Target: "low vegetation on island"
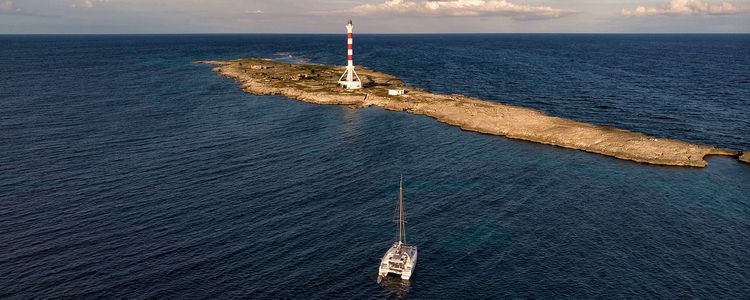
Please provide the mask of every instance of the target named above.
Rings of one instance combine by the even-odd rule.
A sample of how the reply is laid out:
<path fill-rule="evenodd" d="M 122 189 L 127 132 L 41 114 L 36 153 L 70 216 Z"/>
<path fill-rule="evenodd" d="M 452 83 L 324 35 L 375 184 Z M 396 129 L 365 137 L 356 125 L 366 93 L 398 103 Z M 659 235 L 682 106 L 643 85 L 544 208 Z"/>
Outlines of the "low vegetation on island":
<path fill-rule="evenodd" d="M 741 153 L 709 146 L 693 144 L 677 140 L 651 137 L 641 133 L 580 122 L 548 115 L 536 110 L 454 94 L 437 94 L 416 88 L 408 87 L 397 77 L 356 66 L 364 88 L 355 90 L 347 90 L 338 86 L 337 82 L 345 67 L 284 63 L 266 59 L 243 59 L 225 61 L 201 61 L 196 63 L 215 65 L 214 71 L 236 80 L 245 91 L 258 95 L 282 95 L 309 103 L 346 105 L 360 107 L 374 106 L 393 111 L 401 111 L 433 117 L 437 120 L 466 130 L 601 154 L 627 160 L 658 165 L 706 167 L 706 155 L 725 155 L 739 157 Z M 406 94 L 394 96 L 388 94 L 388 89 L 405 89 Z M 746 152 L 741 159 L 748 162 L 750 158 Z"/>

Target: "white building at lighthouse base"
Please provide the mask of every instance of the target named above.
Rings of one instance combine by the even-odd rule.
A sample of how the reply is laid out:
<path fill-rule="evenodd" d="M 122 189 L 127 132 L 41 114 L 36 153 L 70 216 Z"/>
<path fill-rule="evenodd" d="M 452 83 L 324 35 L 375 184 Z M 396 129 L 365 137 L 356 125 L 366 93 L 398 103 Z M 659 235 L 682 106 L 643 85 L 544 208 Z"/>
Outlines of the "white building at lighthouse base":
<path fill-rule="evenodd" d="M 338 84 L 342 87 L 346 89 L 361 89 L 362 87 L 361 81 L 357 80 L 352 80 L 354 81 L 338 81 Z"/>

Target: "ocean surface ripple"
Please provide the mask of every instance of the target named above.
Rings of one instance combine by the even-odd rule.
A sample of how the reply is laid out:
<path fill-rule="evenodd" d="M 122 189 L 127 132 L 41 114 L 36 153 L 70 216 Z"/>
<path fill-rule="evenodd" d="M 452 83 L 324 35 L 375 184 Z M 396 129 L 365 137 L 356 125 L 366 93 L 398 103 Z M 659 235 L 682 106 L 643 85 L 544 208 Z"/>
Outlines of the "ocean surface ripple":
<path fill-rule="evenodd" d="M 195 60 L 258 57 L 341 65 L 344 40 L 338 35 L 221 35 L 123 36 L 0 36 L 0 222 L 0 298 L 129 298 L 365 299 L 370 298 L 713 298 L 738 299 L 750 297 L 750 167 L 728 157 L 711 158 L 707 169 L 650 166 L 587 153 L 466 132 L 425 117 L 381 110 L 312 105 L 280 97 L 258 97 L 243 92 L 230 80 L 212 73 L 209 66 L 189 64 Z M 457 93 L 538 109 L 553 115 L 736 150 L 750 150 L 750 35 L 357 35 L 357 63 L 401 77 L 411 85 L 442 93 Z M 376 284 L 377 263 L 397 233 L 392 219 L 401 174 L 405 177 L 408 238 L 420 247 L 418 267 L 408 286 L 391 280 Z"/>

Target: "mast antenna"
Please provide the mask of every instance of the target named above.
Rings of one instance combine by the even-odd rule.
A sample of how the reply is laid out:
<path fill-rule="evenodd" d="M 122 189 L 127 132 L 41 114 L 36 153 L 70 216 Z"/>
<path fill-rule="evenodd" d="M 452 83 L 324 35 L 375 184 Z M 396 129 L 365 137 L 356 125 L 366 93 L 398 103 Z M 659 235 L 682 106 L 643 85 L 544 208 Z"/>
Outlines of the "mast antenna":
<path fill-rule="evenodd" d="M 405 244 L 406 240 L 406 236 L 405 221 L 404 213 L 403 192 L 403 176 L 402 174 L 400 182 L 399 199 L 399 241 L 401 244 Z"/>

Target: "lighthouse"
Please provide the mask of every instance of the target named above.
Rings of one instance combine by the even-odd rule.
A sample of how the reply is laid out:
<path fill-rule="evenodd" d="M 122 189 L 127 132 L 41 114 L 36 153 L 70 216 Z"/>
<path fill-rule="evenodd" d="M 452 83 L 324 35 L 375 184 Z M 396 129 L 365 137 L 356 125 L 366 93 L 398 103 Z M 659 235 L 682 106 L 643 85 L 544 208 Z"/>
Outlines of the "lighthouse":
<path fill-rule="evenodd" d="M 347 89 L 361 89 L 362 85 L 361 81 L 354 69 L 353 58 L 353 25 L 351 20 L 349 20 L 346 26 L 347 32 L 347 65 L 346 69 L 342 75 L 339 79 L 338 84 Z"/>

